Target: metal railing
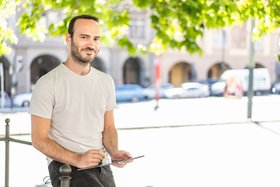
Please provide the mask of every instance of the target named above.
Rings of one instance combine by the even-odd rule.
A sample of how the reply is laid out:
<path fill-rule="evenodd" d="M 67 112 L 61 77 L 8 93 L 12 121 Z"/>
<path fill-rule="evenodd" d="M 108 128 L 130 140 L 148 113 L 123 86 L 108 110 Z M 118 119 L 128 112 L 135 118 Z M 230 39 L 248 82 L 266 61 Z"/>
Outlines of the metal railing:
<path fill-rule="evenodd" d="M 32 145 L 32 143 L 28 141 L 21 140 L 13 138 L 10 135 L 10 119 L 8 118 L 6 119 L 5 120 L 5 133 L 4 137 L 0 137 L 0 141 L 4 141 L 5 143 L 5 187 L 9 187 L 10 161 L 10 142 L 13 142 L 28 145 Z M 61 183 L 61 187 L 70 187 L 70 182 L 71 178 L 70 175 L 71 171 L 71 167 L 69 165 L 65 164 L 60 167 L 59 171 L 61 175 L 60 179 Z"/>

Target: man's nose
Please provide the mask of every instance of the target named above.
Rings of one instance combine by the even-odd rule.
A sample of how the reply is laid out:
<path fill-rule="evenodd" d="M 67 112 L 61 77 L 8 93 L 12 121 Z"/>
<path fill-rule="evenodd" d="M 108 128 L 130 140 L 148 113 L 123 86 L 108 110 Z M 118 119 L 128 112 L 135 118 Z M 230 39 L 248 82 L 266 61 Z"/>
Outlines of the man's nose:
<path fill-rule="evenodd" d="M 87 47 L 93 48 L 94 44 L 95 43 L 91 40 L 88 40 L 86 44 Z"/>
<path fill-rule="evenodd" d="M 91 47 L 89 48 L 97 49 L 98 46 L 98 42 L 94 41 L 96 40 L 89 40 L 86 45 L 86 47 Z"/>

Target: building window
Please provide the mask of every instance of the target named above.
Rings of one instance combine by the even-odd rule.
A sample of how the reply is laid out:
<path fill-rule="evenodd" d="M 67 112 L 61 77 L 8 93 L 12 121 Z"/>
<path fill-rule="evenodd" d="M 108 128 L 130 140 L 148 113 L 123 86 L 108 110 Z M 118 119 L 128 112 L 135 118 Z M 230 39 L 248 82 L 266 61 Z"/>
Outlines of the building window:
<path fill-rule="evenodd" d="M 145 34 L 145 22 L 144 18 L 138 17 L 136 18 L 132 18 L 131 21 L 130 26 L 130 30 L 129 35 L 131 38 L 140 39 L 144 38 Z"/>

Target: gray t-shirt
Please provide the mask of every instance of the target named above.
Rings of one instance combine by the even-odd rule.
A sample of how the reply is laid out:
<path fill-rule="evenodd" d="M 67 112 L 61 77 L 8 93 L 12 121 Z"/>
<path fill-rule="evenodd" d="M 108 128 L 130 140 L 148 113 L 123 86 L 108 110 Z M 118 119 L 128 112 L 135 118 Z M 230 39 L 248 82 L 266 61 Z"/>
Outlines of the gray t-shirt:
<path fill-rule="evenodd" d="M 106 111 L 113 110 L 116 104 L 115 93 L 115 88 L 113 79 L 108 75 L 92 67 L 89 73 L 83 76 L 74 73 L 63 64 L 62 64 L 57 67 L 39 79 L 32 94 L 32 97 L 29 112 L 30 114 L 46 118 L 51 120 L 51 126 L 48 137 L 67 149 L 77 153 L 82 153 L 86 151 L 85 148 L 90 149 L 104 149 L 102 141 L 102 134 L 104 127 L 104 115 Z"/>

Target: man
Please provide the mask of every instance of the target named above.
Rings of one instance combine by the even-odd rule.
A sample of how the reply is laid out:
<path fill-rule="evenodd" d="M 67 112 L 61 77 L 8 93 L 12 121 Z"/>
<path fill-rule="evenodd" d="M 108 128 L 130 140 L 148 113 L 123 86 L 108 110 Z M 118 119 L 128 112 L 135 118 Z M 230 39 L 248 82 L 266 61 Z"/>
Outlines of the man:
<path fill-rule="evenodd" d="M 112 160 L 128 159 L 132 156 L 127 152 L 118 149 L 118 140 L 117 133 L 114 122 L 115 92 L 113 79 L 110 76 L 99 71 L 90 66 L 90 62 L 96 57 L 100 49 L 100 30 L 98 18 L 88 15 L 81 15 L 73 18 L 70 22 L 66 36 L 66 42 L 69 48 L 69 55 L 65 62 L 54 69 L 39 79 L 33 92 L 29 112 L 31 114 L 32 130 L 32 142 L 33 146 L 47 156 L 49 163 L 49 172 L 53 187 L 60 187 L 59 172 L 60 165 L 68 164 L 72 167 L 71 180 L 71 186 L 84 187 L 114 187 L 115 183 L 110 166 L 98 167 L 92 169 L 78 170 L 80 168 L 94 167 L 108 160 L 108 152 Z M 118 167 L 122 167 L 127 163 L 121 162 L 113 165 Z"/>

